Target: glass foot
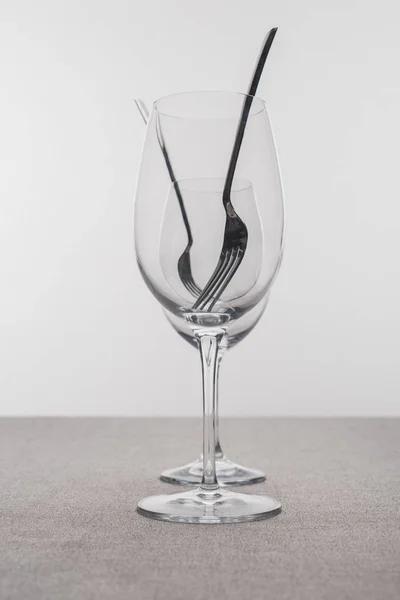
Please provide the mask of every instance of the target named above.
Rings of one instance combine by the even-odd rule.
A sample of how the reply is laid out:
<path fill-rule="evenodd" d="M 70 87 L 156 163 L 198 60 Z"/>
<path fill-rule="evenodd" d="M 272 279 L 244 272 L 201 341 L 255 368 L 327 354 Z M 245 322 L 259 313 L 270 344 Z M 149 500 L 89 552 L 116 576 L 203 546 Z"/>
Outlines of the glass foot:
<path fill-rule="evenodd" d="M 216 459 L 216 474 L 219 485 L 229 485 L 236 486 L 253 484 L 265 481 L 266 477 L 262 471 L 245 467 L 235 463 L 224 456 Z M 193 485 L 199 486 L 201 484 L 203 472 L 203 462 L 201 458 L 195 461 L 181 467 L 164 470 L 160 477 L 161 480 L 172 484 Z"/>
<path fill-rule="evenodd" d="M 179 493 L 149 497 L 140 501 L 137 509 L 140 514 L 153 519 L 185 523 L 200 523 L 209 524 L 245 522 L 264 519 L 277 515 L 281 510 L 280 502 L 270 497 L 265 496 L 239 493 L 220 488 L 211 492 L 197 489 Z"/>

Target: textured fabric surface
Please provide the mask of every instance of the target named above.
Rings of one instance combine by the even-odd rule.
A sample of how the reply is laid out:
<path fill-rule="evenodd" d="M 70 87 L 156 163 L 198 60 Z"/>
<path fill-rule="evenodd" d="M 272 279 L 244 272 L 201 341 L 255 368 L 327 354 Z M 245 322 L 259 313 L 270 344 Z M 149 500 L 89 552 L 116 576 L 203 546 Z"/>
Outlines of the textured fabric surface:
<path fill-rule="evenodd" d="M 0 598 L 18 600 L 103 600 L 171 600 L 242 599 L 315 600 L 399 600 L 400 592 L 400 419 L 285 419 L 227 420 L 222 427 L 222 438 L 228 457 L 267 471 L 268 483 L 245 488 L 241 491 L 275 494 L 283 503 L 283 512 L 275 518 L 255 523 L 211 526 L 164 523 L 144 518 L 135 512 L 136 502 L 143 496 L 177 490 L 157 479 L 161 470 L 195 458 L 200 446 L 201 421 L 186 419 L 4 419 L 0 420 Z"/>

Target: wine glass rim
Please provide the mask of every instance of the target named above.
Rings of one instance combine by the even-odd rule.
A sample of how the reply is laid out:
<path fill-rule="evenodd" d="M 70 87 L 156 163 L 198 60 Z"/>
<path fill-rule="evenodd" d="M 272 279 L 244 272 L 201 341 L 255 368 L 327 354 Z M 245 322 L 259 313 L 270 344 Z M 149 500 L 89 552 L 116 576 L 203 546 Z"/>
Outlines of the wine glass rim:
<path fill-rule="evenodd" d="M 222 193 L 225 185 L 226 178 L 218 177 L 206 177 L 202 178 L 198 177 L 189 177 L 183 178 L 174 181 L 173 184 L 178 183 L 181 191 L 194 192 L 201 194 L 211 194 Z M 232 182 L 232 193 L 236 193 L 245 191 L 253 188 L 251 181 L 244 178 L 234 178 Z M 220 184 L 216 189 L 216 187 L 208 189 L 206 188 L 201 189 L 193 187 L 190 184 L 195 182 L 200 182 L 204 183 L 217 182 Z"/>
<path fill-rule="evenodd" d="M 266 103 L 261 97 L 240 92 L 225 90 L 194 90 L 192 91 L 179 92 L 163 96 L 154 101 L 153 106 L 154 110 L 160 115 L 165 117 L 186 120 L 193 120 L 202 118 L 200 117 L 183 117 L 176 114 L 172 114 L 166 111 L 160 110 L 160 103 L 170 98 L 193 95 L 210 94 L 216 94 L 232 96 L 238 96 L 244 98 L 251 97 L 259 103 L 261 103 L 261 109 L 249 113 L 248 118 L 250 118 L 266 111 Z M 218 119 L 218 117 L 210 117 L 209 120 Z"/>

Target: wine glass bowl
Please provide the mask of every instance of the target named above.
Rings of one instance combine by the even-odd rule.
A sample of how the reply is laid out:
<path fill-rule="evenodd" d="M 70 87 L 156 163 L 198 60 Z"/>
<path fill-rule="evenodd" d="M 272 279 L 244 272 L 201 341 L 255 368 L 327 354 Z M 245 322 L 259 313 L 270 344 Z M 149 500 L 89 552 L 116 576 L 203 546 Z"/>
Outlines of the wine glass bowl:
<path fill-rule="evenodd" d="M 197 287 L 203 291 L 218 260 L 223 239 L 225 220 L 225 213 L 222 201 L 224 180 L 216 178 L 181 179 L 177 182 L 185 207 L 187 218 L 190 223 L 193 240 L 190 254 L 191 272 Z M 242 297 L 256 285 L 262 262 L 262 229 L 252 186 L 250 182 L 243 180 L 234 180 L 231 192 L 232 202 L 246 221 L 246 226 L 250 233 L 244 257 L 230 284 L 215 302 L 212 313 L 228 312 L 231 320 L 236 319 L 233 313 L 235 300 Z M 187 232 L 180 214 L 180 205 L 177 199 L 175 186 L 171 185 L 165 205 L 163 221 L 161 225 L 160 248 L 160 264 L 166 281 L 175 295 L 180 298 L 180 312 L 190 317 L 190 313 L 208 312 L 194 308 L 195 293 L 188 289 L 181 277 L 178 265 L 186 242 Z"/>
<path fill-rule="evenodd" d="M 179 227 L 182 237 L 176 250 L 181 256 L 186 244 L 182 216 L 159 143 L 159 129 L 162 134 L 177 182 L 198 182 L 204 189 L 197 194 L 193 189 L 187 191 L 189 205 L 199 214 L 198 204 L 194 200 L 197 196 L 206 197 L 204 180 L 220 184 L 209 194 L 215 197 L 223 191 L 221 184 L 224 181 L 242 107 L 246 94 L 226 92 L 187 92 L 166 97 L 155 102 L 148 126 L 136 194 L 135 217 L 135 242 L 138 265 L 147 284 L 160 303 L 173 314 L 181 314 L 183 310 L 190 311 L 194 303 L 193 296 L 170 285 L 171 279 L 165 276 L 165 261 L 160 261 L 160 234 L 164 229 L 164 248 L 174 240 L 169 224 L 173 223 L 172 215 L 176 216 L 175 227 Z M 235 182 L 250 182 L 254 199 L 251 204 L 255 208 L 253 221 L 261 224 L 263 237 L 261 270 L 255 283 L 248 282 L 243 294 L 235 298 L 232 293 L 239 280 L 239 273 L 245 273 L 241 265 L 226 291 L 231 296 L 215 306 L 213 312 L 218 313 L 231 309 L 237 318 L 258 304 L 268 291 L 280 262 L 283 236 L 283 210 L 281 184 L 273 139 L 264 101 L 254 97 L 235 174 Z M 204 211 L 201 222 L 205 223 L 206 214 L 219 215 L 220 221 L 224 216 L 222 201 L 219 207 L 215 201 L 213 211 Z M 224 231 L 223 227 L 219 230 L 218 243 L 213 242 L 213 251 L 219 256 Z M 232 202 L 240 194 L 233 181 Z M 177 264 L 171 263 L 171 269 L 178 273 Z M 249 230 L 249 245 L 253 236 Z M 206 227 L 213 227 L 212 220 Z"/>

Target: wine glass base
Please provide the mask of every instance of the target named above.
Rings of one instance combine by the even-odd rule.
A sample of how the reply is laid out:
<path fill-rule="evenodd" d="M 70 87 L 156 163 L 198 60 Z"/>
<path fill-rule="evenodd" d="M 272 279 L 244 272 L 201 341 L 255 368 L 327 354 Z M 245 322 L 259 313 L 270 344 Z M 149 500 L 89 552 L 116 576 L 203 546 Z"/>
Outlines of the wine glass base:
<path fill-rule="evenodd" d="M 265 481 L 266 477 L 264 473 L 257 469 L 248 468 L 235 463 L 224 457 L 216 459 L 216 474 L 219 485 L 228 485 L 237 486 L 253 484 Z M 161 480 L 172 484 L 191 485 L 199 486 L 201 484 L 203 472 L 203 462 L 201 458 L 195 461 L 181 467 L 164 470 L 160 477 Z"/>
<path fill-rule="evenodd" d="M 147 497 L 139 502 L 137 510 L 140 514 L 153 519 L 183 523 L 215 524 L 222 523 L 246 522 L 265 519 L 277 515 L 281 510 L 280 502 L 270 497 L 265 496 L 239 493 L 220 488 L 212 492 L 206 492 L 200 488 L 173 494 Z"/>

